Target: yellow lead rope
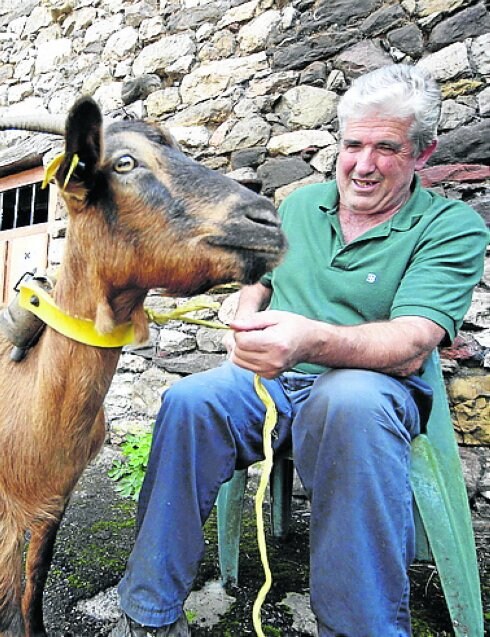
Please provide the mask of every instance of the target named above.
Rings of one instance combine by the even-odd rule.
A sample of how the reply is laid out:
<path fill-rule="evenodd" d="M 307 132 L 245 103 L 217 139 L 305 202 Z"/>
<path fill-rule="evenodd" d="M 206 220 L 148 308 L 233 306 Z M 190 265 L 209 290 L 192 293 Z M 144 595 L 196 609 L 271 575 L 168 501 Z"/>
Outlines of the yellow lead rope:
<path fill-rule="evenodd" d="M 254 386 L 257 393 L 266 408 L 266 412 L 263 431 L 263 449 L 265 458 L 263 465 L 259 483 L 255 498 L 255 505 L 257 528 L 257 538 L 260 555 L 265 575 L 265 580 L 258 594 L 253 607 L 253 625 L 258 637 L 265 637 L 262 629 L 260 616 L 261 608 L 266 596 L 270 589 L 272 582 L 272 577 L 268 561 L 263 516 L 263 503 L 273 464 L 272 432 L 277 422 L 277 411 L 274 402 L 269 393 L 263 385 L 260 377 L 255 374 L 254 381 Z"/>
<path fill-rule="evenodd" d="M 277 412 L 275 404 L 269 393 L 264 386 L 260 377 L 257 373 L 254 377 L 254 387 L 258 396 L 265 406 L 266 411 L 263 430 L 263 445 L 264 459 L 258 487 L 255 497 L 255 505 L 257 532 L 257 541 L 261 560 L 265 576 L 265 581 L 258 593 L 253 606 L 252 616 L 254 629 L 258 637 L 265 637 L 261 623 L 261 608 L 272 583 L 272 577 L 267 552 L 263 514 L 263 506 L 266 490 L 268 485 L 273 464 L 272 434 L 277 422 Z M 161 324 L 172 318 L 205 325 L 209 327 L 220 329 L 229 329 L 227 325 L 181 316 L 185 313 L 206 306 L 193 307 L 187 305 L 180 309 L 174 310 L 168 314 L 158 314 L 146 309 L 147 317 L 154 322 Z"/>
<path fill-rule="evenodd" d="M 253 606 L 252 616 L 254 629 L 258 637 L 265 637 L 261 623 L 261 608 L 272 583 L 272 577 L 267 554 L 263 513 L 263 506 L 265 494 L 268 485 L 273 464 L 272 434 L 277 422 L 277 412 L 275 404 L 269 393 L 265 388 L 259 375 L 255 374 L 254 379 L 254 387 L 258 396 L 265 406 L 266 411 L 263 430 L 263 450 L 265 458 L 263 462 L 258 488 L 255 497 L 255 505 L 257 532 L 257 541 L 261 560 L 265 576 L 265 581 L 258 593 Z M 150 320 L 161 324 L 172 318 L 186 319 L 179 313 L 179 309 L 175 310 L 169 315 L 154 313 L 146 309 L 147 316 Z M 189 317 L 187 322 L 194 322 L 218 329 L 230 329 L 226 325 L 195 319 Z M 182 314 L 192 310 L 187 304 L 181 311 Z M 194 309 L 202 309 L 195 307 Z"/>

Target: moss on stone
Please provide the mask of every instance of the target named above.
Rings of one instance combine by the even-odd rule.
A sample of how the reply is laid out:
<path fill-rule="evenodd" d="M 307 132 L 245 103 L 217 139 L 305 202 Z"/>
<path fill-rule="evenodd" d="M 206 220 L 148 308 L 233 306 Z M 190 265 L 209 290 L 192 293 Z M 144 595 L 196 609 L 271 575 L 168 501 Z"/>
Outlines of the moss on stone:
<path fill-rule="evenodd" d="M 441 94 L 444 99 L 448 99 L 471 94 L 477 91 L 483 84 L 483 82 L 475 80 L 462 79 L 457 81 L 445 83 L 441 88 Z"/>

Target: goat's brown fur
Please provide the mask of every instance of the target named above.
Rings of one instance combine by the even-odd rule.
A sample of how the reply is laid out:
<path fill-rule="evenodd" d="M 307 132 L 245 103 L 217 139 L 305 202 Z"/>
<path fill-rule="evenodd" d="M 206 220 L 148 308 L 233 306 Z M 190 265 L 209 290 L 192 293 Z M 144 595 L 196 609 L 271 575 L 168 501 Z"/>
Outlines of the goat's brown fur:
<path fill-rule="evenodd" d="M 132 319 L 140 342 L 148 337 L 143 302 L 149 288 L 165 288 L 170 294 L 189 295 L 229 280 L 254 281 L 277 261 L 285 246 L 274 209 L 266 200 L 183 156 L 159 129 L 140 122 L 112 123 L 103 140 L 100 111 L 93 101 L 85 97 L 73 107 L 68 118 L 65 138 L 66 158 L 56 177 L 61 186 L 74 152 L 81 160 L 63 195 L 70 218 L 65 253 L 54 291 L 54 300 L 68 314 L 93 319 L 100 332 L 109 332 L 116 325 Z M 58 527 L 73 488 L 88 462 L 95 456 L 104 441 L 103 401 L 116 369 L 120 348 L 104 349 L 83 345 L 47 328 L 27 357 L 17 364 L 9 359 L 11 346 L 0 333 L 0 637 L 45 637 L 42 613 L 42 595 Z M 21 590 L 21 555 L 25 530 L 29 529 L 31 537 L 27 556 L 24 594 Z"/>

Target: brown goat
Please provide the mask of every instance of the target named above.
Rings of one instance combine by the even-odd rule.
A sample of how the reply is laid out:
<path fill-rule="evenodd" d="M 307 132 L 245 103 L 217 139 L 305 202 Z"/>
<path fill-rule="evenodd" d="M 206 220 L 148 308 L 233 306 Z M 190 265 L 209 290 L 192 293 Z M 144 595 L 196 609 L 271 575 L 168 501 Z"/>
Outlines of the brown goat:
<path fill-rule="evenodd" d="M 67 314 L 92 319 L 100 333 L 110 332 L 114 326 L 132 320 L 139 341 L 146 340 L 148 331 L 142 303 L 149 289 L 159 287 L 173 295 L 188 296 L 228 281 L 252 282 L 277 263 L 285 247 L 275 210 L 268 201 L 240 185 L 184 156 L 161 128 L 141 121 L 112 122 L 104 133 L 101 114 L 93 99 L 81 98 L 70 111 L 65 128 L 65 158 L 55 176 L 70 216 L 64 257 L 53 294 L 54 301 Z M 0 332 L 0 636 L 5 637 L 46 637 L 42 611 L 42 595 L 51 561 L 56 534 L 70 495 L 87 463 L 95 456 L 104 441 L 103 401 L 116 369 L 121 348 L 99 348 L 78 343 L 47 327 L 28 356 L 18 363 L 9 360 L 11 345 Z M 25 572 L 25 587 L 22 595 L 22 553 L 26 529 L 30 532 Z M 64 182 L 74 153 L 81 160 L 64 188 Z M 33 126 L 0 122 L 0 128 L 40 129 Z"/>

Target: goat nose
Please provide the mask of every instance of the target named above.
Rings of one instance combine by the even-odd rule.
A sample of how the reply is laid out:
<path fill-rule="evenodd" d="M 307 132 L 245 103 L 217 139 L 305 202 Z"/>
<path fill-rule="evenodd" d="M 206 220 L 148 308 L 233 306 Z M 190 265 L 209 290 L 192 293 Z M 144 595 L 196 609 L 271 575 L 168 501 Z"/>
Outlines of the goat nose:
<path fill-rule="evenodd" d="M 261 198 L 259 201 L 246 205 L 244 212 L 245 215 L 249 220 L 262 225 L 274 227 L 277 227 L 281 224 L 275 208 L 267 199 Z"/>

